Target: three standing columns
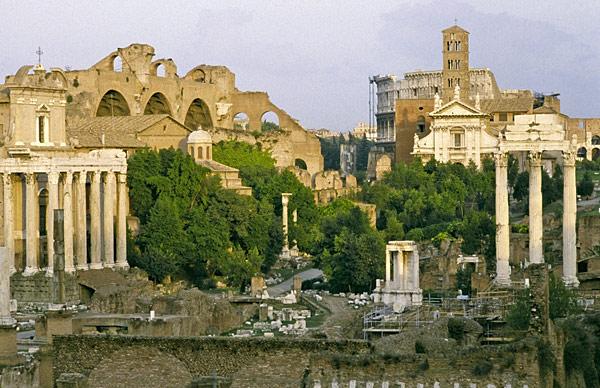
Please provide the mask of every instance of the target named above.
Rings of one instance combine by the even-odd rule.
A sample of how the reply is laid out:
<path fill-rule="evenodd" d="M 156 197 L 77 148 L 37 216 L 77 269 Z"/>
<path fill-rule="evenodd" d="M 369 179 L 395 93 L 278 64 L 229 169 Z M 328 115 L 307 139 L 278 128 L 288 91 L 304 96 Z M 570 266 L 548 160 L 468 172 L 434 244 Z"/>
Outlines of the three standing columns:
<path fill-rule="evenodd" d="M 509 264 L 510 246 L 509 204 L 508 199 L 508 159 L 506 153 L 497 153 L 495 156 L 496 178 L 495 203 L 496 213 L 496 277 L 494 281 L 497 285 L 503 286 L 510 285 L 510 268 Z"/>

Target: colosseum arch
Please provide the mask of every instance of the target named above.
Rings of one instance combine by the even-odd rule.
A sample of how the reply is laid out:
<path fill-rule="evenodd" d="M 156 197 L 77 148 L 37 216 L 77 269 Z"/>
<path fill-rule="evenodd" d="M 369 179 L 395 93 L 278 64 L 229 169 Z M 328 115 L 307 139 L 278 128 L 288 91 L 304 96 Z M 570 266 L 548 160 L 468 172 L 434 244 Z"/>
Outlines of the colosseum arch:
<path fill-rule="evenodd" d="M 592 160 L 596 161 L 599 157 L 600 159 L 600 148 L 593 148 L 592 153 Z"/>
<path fill-rule="evenodd" d="M 207 105 L 204 101 L 199 98 L 195 98 L 192 102 L 189 107 L 185 118 L 184 125 L 190 129 L 195 131 L 199 127 L 206 129 L 213 127 L 213 123 L 211 118 L 209 109 Z"/>
<path fill-rule="evenodd" d="M 161 114 L 171 114 L 171 110 L 167 99 L 164 94 L 159 92 L 155 92 L 150 98 L 146 104 L 144 111 L 144 115 Z"/>
<path fill-rule="evenodd" d="M 103 96 L 100 102 L 96 111 L 96 117 L 105 116 L 126 116 L 130 115 L 130 110 L 128 105 L 125 99 L 121 93 L 115 90 L 108 90 Z"/>
<path fill-rule="evenodd" d="M 279 116 L 275 112 L 271 111 L 265 111 L 261 116 L 261 130 L 264 131 L 270 131 L 275 130 L 281 128 Z"/>

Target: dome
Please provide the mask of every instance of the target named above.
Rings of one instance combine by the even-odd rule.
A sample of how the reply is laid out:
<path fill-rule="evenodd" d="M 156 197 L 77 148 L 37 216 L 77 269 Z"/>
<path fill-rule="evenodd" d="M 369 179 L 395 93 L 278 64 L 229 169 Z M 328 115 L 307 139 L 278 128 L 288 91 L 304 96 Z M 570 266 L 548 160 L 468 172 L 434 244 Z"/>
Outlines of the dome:
<path fill-rule="evenodd" d="M 212 138 L 210 134 L 208 132 L 201 129 L 197 129 L 199 130 L 194 131 L 188 135 L 187 142 L 188 144 L 203 143 L 212 143 Z"/>

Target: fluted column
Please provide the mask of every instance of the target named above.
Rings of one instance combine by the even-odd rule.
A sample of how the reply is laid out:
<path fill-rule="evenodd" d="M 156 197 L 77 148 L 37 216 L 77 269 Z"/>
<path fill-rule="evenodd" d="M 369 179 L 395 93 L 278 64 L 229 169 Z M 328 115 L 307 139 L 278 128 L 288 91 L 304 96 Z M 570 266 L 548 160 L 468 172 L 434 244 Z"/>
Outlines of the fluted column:
<path fill-rule="evenodd" d="M 542 169 L 541 171 L 542 162 L 541 153 L 537 152 L 529 152 L 529 164 L 530 168 L 529 177 L 529 260 L 531 264 L 544 263 L 543 252 L 543 205 L 541 186 L 542 188 Z"/>
<path fill-rule="evenodd" d="M 63 197 L 64 219 L 64 242 L 65 272 L 74 272 L 75 270 L 73 255 L 73 237 L 74 233 L 73 226 L 73 217 L 72 194 L 73 173 L 67 170 L 63 183 Z"/>
<path fill-rule="evenodd" d="M 14 223 L 13 208 L 12 177 L 10 173 L 3 173 L 3 200 L 4 198 L 3 208 L 4 220 L 3 218 L 4 238 L 4 242 L 6 250 L 6 254 L 9 264 L 9 270 L 11 274 L 15 272 L 14 247 Z"/>
<path fill-rule="evenodd" d="M 79 270 L 84 270 L 88 269 L 87 258 L 87 232 L 86 209 L 86 190 L 87 172 L 80 172 L 77 177 L 76 188 L 77 201 L 76 206 L 77 214 L 76 227 L 77 231 L 76 236 L 76 263 L 77 261 L 76 268 Z"/>
<path fill-rule="evenodd" d="M 127 227 L 127 223 L 126 219 L 128 210 L 126 178 L 126 173 L 118 173 L 118 198 L 117 231 L 117 242 L 116 263 L 116 267 L 121 268 L 128 268 L 126 243 Z"/>
<path fill-rule="evenodd" d="M 411 251 L 412 267 L 412 289 L 418 289 L 420 288 L 419 277 L 419 255 L 418 251 L 415 246 L 415 250 Z"/>
<path fill-rule="evenodd" d="M 47 174 L 48 178 L 48 203 L 46 209 L 46 226 L 47 248 L 47 262 L 46 275 L 52 276 L 53 271 L 54 251 L 54 209 L 58 209 L 58 189 L 59 173 L 55 171 L 52 171 Z"/>
<path fill-rule="evenodd" d="M 576 182 L 575 151 L 571 152 L 565 152 L 563 156 L 564 179 L 563 186 L 564 191 L 563 194 L 563 279 L 565 284 L 570 287 L 578 287 L 579 283 L 576 274 L 577 259 L 576 244 L 576 214 L 577 210 L 576 195 Z"/>
<path fill-rule="evenodd" d="M 90 269 L 102 269 L 101 252 L 101 231 L 100 208 L 100 185 L 101 171 L 92 171 L 91 174 L 90 203 L 89 210 L 90 208 L 90 237 L 91 253 L 90 251 L 91 260 Z"/>
<path fill-rule="evenodd" d="M 108 171 L 105 176 L 104 181 L 103 216 L 104 253 L 104 266 L 111 268 L 115 266 L 114 245 L 114 216 L 115 194 L 115 175 L 113 171 Z"/>
<path fill-rule="evenodd" d="M 386 282 L 385 287 L 388 288 L 390 284 L 391 274 L 391 254 L 389 248 L 390 247 L 386 247 L 385 258 L 385 280 Z"/>
<path fill-rule="evenodd" d="M 494 282 L 499 285 L 510 285 L 510 268 L 509 264 L 510 246 L 509 211 L 507 179 L 507 153 L 495 153 L 496 177 L 496 191 L 495 195 L 496 215 L 496 277 Z"/>
<path fill-rule="evenodd" d="M 38 250 L 37 248 L 38 224 L 35 210 L 37 205 L 36 196 L 36 178 L 34 173 L 25 173 L 26 189 L 26 212 L 25 216 L 26 222 L 26 267 L 23 273 L 24 276 L 28 276 L 38 272 Z"/>

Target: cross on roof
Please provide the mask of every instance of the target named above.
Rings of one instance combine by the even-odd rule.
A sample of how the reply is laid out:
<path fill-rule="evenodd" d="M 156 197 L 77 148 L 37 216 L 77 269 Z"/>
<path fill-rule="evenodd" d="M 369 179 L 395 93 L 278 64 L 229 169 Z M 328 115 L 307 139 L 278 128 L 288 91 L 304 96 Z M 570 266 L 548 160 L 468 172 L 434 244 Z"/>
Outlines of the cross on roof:
<path fill-rule="evenodd" d="M 40 49 L 42 48 L 38 46 L 38 48 L 36 52 L 35 52 L 38 56 L 38 64 L 41 64 L 41 57 L 43 53 L 44 55 L 44 52 Z"/>
<path fill-rule="evenodd" d="M 457 24 L 457 18 L 454 18 L 454 22 L 456 26 Z"/>

